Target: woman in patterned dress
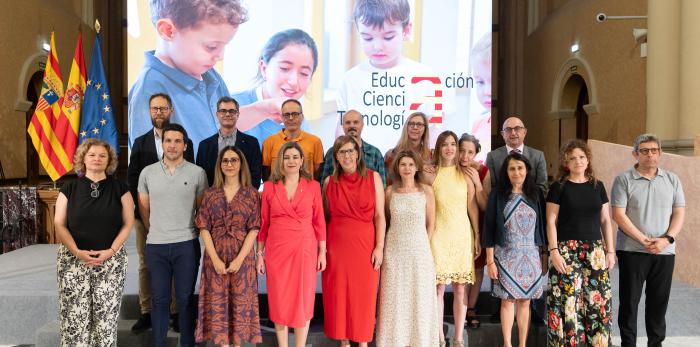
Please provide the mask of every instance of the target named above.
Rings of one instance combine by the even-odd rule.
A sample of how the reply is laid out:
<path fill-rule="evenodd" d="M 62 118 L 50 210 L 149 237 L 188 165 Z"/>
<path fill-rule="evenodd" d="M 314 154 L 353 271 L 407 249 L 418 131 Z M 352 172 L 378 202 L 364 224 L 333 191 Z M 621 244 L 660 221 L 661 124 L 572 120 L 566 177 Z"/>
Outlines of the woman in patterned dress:
<path fill-rule="evenodd" d="M 447 285 L 452 284 L 454 296 L 453 309 L 456 329 L 452 345 L 456 347 L 464 347 L 463 329 L 466 316 L 466 285 L 474 283 L 474 257 L 480 253 L 478 230 L 478 209 L 474 196 L 474 185 L 458 166 L 458 158 L 457 135 L 453 132 L 448 130 L 441 133 L 437 139 L 433 164 L 438 168 L 435 175 L 429 175 L 435 195 L 436 205 L 436 223 L 434 235 L 431 239 L 431 248 L 435 264 L 436 271 L 438 314 L 438 326 L 443 326 L 444 308 L 444 294 Z M 445 346 L 445 336 L 441 328 L 440 333 L 440 347 Z"/>
<path fill-rule="evenodd" d="M 511 334 L 514 315 L 517 316 L 519 347 L 526 347 L 530 316 L 530 299 L 541 298 L 543 291 L 542 262 L 547 263 L 540 250 L 545 244 L 545 205 L 544 198 L 534 181 L 529 161 L 522 154 L 512 153 L 505 158 L 499 177 L 497 189 L 493 190 L 489 196 L 481 245 L 486 249 L 487 268 L 489 277 L 493 280 L 492 295 L 502 300 L 500 313 L 504 346 L 511 347 Z"/>
<path fill-rule="evenodd" d="M 386 189 L 386 209 L 389 228 L 386 234 L 383 263 L 381 269 L 379 311 L 376 339 L 376 347 L 435 347 L 438 340 L 437 307 L 435 292 L 435 272 L 429 241 L 434 229 L 435 207 L 434 195 L 431 187 L 422 183 L 422 160 L 418 154 L 410 150 L 397 152 L 391 172 L 398 179 Z"/>
<path fill-rule="evenodd" d="M 257 191 L 252 186 L 250 172 L 244 155 L 241 150 L 233 146 L 227 146 L 218 154 L 213 186 L 204 193 L 201 207 L 198 212 L 196 222 L 204 242 L 206 255 L 203 260 L 199 294 L 198 318 L 195 336 L 197 342 L 213 341 L 217 345 L 232 345 L 239 347 L 243 342 L 262 343 L 259 321 L 258 295 L 254 253 L 251 252 L 260 227 L 260 199 Z"/>
<path fill-rule="evenodd" d="M 551 262 L 549 281 L 551 288 L 547 299 L 548 315 L 547 345 L 551 347 L 570 346 L 608 346 L 610 342 L 610 334 L 612 322 L 612 296 L 608 270 L 615 265 L 615 248 L 607 194 L 603 182 L 597 181 L 590 163 L 591 151 L 584 141 L 576 139 L 564 144 L 560 151 L 560 162 L 558 178 L 550 187 L 547 199 L 547 226 L 548 246 Z"/>

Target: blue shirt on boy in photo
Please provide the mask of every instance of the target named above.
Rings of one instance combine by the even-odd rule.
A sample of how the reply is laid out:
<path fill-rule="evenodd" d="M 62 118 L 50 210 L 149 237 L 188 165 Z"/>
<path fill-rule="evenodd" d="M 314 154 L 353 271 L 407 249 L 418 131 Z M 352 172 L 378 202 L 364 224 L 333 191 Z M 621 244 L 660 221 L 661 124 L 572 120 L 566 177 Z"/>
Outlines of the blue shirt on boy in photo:
<path fill-rule="evenodd" d="M 222 77 L 213 69 L 206 71 L 199 80 L 175 68 L 168 66 L 155 57 L 154 51 L 146 51 L 145 56 L 145 63 L 136 81 L 131 88 L 128 95 L 128 128 L 129 148 L 131 148 L 135 139 L 152 129 L 149 107 L 149 99 L 151 95 L 158 93 L 168 94 L 172 100 L 174 111 L 169 122 L 181 124 L 186 130 L 194 146 L 193 150 L 196 154 L 199 142 L 217 132 L 219 127 L 216 115 L 216 104 L 220 97 L 230 95 Z"/>

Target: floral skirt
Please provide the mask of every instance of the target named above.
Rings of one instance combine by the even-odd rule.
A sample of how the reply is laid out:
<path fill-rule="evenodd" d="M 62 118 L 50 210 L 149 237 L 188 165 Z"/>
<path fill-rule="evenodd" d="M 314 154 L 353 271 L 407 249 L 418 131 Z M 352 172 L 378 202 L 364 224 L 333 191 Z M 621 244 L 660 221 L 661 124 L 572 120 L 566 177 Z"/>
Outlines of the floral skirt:
<path fill-rule="evenodd" d="M 587 241 L 570 240 L 559 242 L 558 249 L 564 260 L 567 270 L 567 274 L 561 274 L 550 264 L 549 275 L 550 290 L 547 298 L 548 316 L 547 347 L 562 346 L 587 346 L 606 347 L 610 345 L 610 337 L 612 318 L 612 295 L 603 242 L 599 240 Z"/>

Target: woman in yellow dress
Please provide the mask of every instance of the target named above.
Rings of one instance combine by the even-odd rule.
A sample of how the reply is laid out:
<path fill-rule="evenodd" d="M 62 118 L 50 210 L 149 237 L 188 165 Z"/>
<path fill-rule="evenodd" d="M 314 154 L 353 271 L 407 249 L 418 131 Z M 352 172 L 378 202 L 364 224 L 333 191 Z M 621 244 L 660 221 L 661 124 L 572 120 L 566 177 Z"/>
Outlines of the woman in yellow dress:
<path fill-rule="evenodd" d="M 457 166 L 458 156 L 458 137 L 453 131 L 444 131 L 437 138 L 433 163 L 437 168 L 436 174 L 432 177 L 432 185 L 435 193 L 436 207 L 436 219 L 435 232 L 431 239 L 431 247 L 436 269 L 438 312 L 439 327 L 443 327 L 444 305 L 444 294 L 447 285 L 452 284 L 454 296 L 453 303 L 453 311 L 456 329 L 452 345 L 456 347 L 464 347 L 464 340 L 463 329 L 466 317 L 466 283 L 474 284 L 474 258 L 480 253 L 478 226 L 478 210 L 471 181 Z M 440 329 L 440 347 L 445 346 L 445 337 L 442 329 Z"/>

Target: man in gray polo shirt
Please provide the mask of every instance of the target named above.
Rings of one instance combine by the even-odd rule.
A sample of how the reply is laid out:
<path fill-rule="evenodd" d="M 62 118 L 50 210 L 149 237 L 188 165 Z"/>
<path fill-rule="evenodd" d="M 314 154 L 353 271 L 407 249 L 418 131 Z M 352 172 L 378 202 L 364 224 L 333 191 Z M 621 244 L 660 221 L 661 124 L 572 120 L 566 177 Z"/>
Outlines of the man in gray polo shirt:
<path fill-rule="evenodd" d="M 646 292 L 645 317 L 648 346 L 661 346 L 666 334 L 665 316 L 670 294 L 675 257 L 675 239 L 681 230 L 684 219 L 685 203 L 681 182 L 675 174 L 657 167 L 662 153 L 658 138 L 650 133 L 639 136 L 634 142 L 633 155 L 638 162 L 634 167 L 615 178 L 611 195 L 611 204 L 613 208 L 613 218 L 619 227 L 617 252 L 619 269 L 620 306 L 618 320 L 621 335 L 622 347 L 636 346 L 638 304 L 640 300 L 642 289 L 646 281 Z"/>
<path fill-rule="evenodd" d="M 171 292 L 171 282 L 174 286 L 179 316 L 180 337 L 181 346 L 194 346 L 194 304 L 193 295 L 201 254 L 197 230 L 194 223 L 195 211 L 199 205 L 204 191 L 208 186 L 207 177 L 203 169 L 185 160 L 183 156 L 186 149 L 187 135 L 185 129 L 179 124 L 171 123 L 162 129 L 163 159 L 144 168 L 139 177 L 138 189 L 139 207 L 147 235 L 145 252 L 146 262 L 150 275 L 152 298 L 152 326 L 155 346 L 165 346 L 168 327 Z"/>

